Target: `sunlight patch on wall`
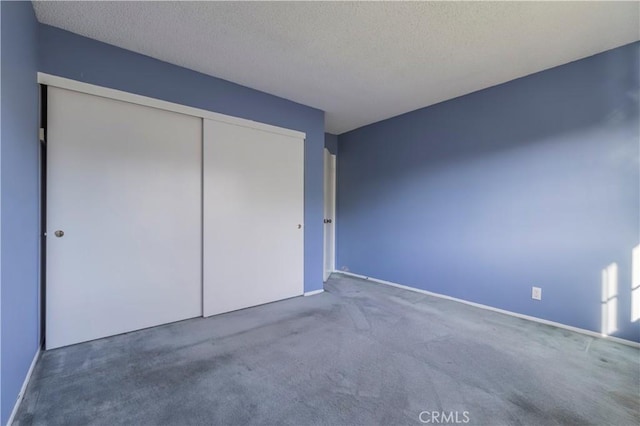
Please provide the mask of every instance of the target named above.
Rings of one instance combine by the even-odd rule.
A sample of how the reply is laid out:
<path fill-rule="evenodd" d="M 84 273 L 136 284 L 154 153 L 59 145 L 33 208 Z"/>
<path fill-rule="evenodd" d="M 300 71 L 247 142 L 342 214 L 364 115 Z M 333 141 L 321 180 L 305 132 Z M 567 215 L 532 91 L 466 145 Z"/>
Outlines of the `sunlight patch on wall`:
<path fill-rule="evenodd" d="M 634 322 L 640 320 L 640 245 L 638 245 L 632 249 L 632 268 L 631 291 L 631 321 Z"/>

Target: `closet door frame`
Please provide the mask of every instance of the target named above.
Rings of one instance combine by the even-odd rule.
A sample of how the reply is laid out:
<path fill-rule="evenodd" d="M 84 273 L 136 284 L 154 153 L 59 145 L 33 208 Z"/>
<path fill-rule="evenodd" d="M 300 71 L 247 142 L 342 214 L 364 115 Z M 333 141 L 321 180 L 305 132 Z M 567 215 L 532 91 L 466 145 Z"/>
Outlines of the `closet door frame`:
<path fill-rule="evenodd" d="M 306 133 L 295 130 L 288 129 L 255 121 L 227 115 L 198 108 L 192 107 L 118 90 L 95 85 L 45 73 L 37 72 L 37 83 L 44 85 L 51 86 L 126 102 L 179 113 L 186 115 L 248 127 L 302 139 L 306 139 Z"/>
<path fill-rule="evenodd" d="M 212 120 L 256 129 L 300 139 L 303 144 L 303 156 L 302 163 L 304 180 L 304 143 L 306 139 L 306 133 L 232 116 L 161 100 L 149 97 L 78 81 L 46 73 L 37 72 L 37 81 L 40 85 L 53 87 L 101 97 L 178 113 L 206 120 Z M 302 222 L 303 239 L 302 268 L 303 272 L 302 285 L 304 290 L 304 223 Z M 42 214 L 46 214 L 46 206 L 41 206 Z M 46 274 L 40 277 L 42 282 L 46 283 Z M 43 332 L 47 328 L 45 321 Z M 47 302 L 42 299 L 42 306 Z M 46 289 L 41 297 L 45 297 Z M 304 192 L 303 194 L 303 210 L 304 206 Z M 46 312 L 42 312 L 43 316 L 46 316 Z M 41 138 L 45 134 L 41 132 Z M 202 263 L 200 273 L 202 274 Z"/>

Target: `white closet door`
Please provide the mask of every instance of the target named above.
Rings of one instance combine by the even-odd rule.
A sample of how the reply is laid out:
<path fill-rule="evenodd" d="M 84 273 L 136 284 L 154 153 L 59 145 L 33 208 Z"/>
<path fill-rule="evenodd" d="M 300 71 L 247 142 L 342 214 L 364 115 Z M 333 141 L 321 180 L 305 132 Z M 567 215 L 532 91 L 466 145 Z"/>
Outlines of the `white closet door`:
<path fill-rule="evenodd" d="M 156 109 L 50 87 L 48 91 L 47 243 L 46 344 L 49 349 L 193 317 L 201 316 L 201 119 Z M 64 236 L 56 237 L 56 231 L 64 231 Z"/>
<path fill-rule="evenodd" d="M 203 177 L 203 217 L 204 225 L 203 248 L 203 314 L 208 316 L 275 301 L 303 294 L 303 157 L 304 143 L 302 139 L 217 121 L 204 120 Z"/>

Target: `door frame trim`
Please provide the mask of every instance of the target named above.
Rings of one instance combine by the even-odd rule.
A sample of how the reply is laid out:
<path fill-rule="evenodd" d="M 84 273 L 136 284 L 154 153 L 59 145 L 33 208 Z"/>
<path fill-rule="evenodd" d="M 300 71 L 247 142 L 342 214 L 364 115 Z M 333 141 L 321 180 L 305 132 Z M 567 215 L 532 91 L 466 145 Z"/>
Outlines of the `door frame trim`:
<path fill-rule="evenodd" d="M 332 239 L 333 245 L 332 252 L 333 256 L 330 260 L 330 268 L 328 268 L 329 274 L 325 277 L 327 271 L 326 266 L 327 261 L 326 257 L 327 253 L 327 248 L 326 233 L 323 231 L 323 282 L 326 282 L 331 272 L 336 270 L 336 261 L 337 255 L 336 251 L 337 245 L 336 236 L 337 220 L 336 216 L 337 206 L 337 155 L 332 154 L 325 146 L 323 154 L 323 176 L 327 171 L 324 162 L 325 156 L 328 152 L 329 158 L 329 171 L 331 179 L 332 192 L 333 198 L 332 209 L 330 213 L 332 222 Z M 322 211 L 326 213 L 326 207 L 325 205 Z M 326 177 L 325 175 L 322 182 L 326 182 Z"/>
<path fill-rule="evenodd" d="M 158 99 L 87 83 L 45 73 L 37 72 L 37 79 L 38 83 L 59 88 L 126 102 L 155 108 L 206 119 L 223 122 L 230 124 L 257 129 L 303 140 L 306 139 L 306 133 L 263 123 L 247 119 L 239 118 L 198 108 L 183 105 Z"/>

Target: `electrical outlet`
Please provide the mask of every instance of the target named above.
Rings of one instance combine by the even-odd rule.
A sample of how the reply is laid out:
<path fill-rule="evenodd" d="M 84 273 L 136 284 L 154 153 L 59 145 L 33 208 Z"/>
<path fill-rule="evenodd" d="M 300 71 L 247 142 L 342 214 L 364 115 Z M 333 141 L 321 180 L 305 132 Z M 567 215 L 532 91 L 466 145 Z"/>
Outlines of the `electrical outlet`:
<path fill-rule="evenodd" d="M 542 296 L 542 291 L 540 287 L 532 287 L 532 296 L 531 294 L 532 299 L 537 300 L 541 300 Z"/>

